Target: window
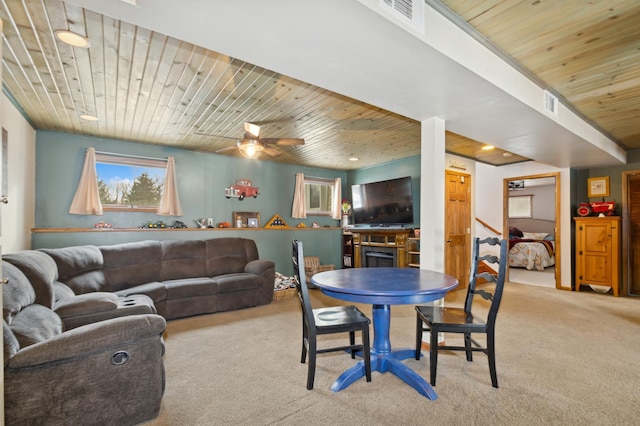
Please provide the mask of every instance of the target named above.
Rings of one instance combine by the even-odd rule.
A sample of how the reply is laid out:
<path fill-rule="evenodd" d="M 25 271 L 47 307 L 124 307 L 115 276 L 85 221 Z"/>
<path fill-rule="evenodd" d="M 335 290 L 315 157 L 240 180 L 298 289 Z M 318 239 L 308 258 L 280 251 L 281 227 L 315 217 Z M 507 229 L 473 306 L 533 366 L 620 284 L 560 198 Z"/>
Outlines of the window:
<path fill-rule="evenodd" d="M 524 196 L 513 196 L 508 198 L 508 218 L 532 218 L 532 195 L 526 195 Z"/>
<path fill-rule="evenodd" d="M 313 178 L 305 178 L 304 182 L 305 186 L 305 207 L 307 215 L 323 215 L 330 216 L 332 203 L 334 180 Z"/>
<path fill-rule="evenodd" d="M 96 168 L 100 200 L 105 211 L 144 211 L 155 212 L 159 206 L 162 195 L 166 164 L 166 160 L 141 157 L 124 156 L 112 154 L 96 153 Z"/>

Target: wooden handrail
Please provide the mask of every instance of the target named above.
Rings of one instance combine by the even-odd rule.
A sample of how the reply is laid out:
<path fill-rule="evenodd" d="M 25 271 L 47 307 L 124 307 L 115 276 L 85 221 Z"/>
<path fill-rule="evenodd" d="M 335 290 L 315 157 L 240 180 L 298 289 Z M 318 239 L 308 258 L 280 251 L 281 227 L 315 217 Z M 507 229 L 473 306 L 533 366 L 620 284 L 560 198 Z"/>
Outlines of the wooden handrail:
<path fill-rule="evenodd" d="M 480 219 L 476 217 L 476 219 L 474 219 L 486 228 L 493 232 L 494 234 L 498 235 L 502 235 L 502 232 L 499 231 L 495 229 L 485 222 Z"/>

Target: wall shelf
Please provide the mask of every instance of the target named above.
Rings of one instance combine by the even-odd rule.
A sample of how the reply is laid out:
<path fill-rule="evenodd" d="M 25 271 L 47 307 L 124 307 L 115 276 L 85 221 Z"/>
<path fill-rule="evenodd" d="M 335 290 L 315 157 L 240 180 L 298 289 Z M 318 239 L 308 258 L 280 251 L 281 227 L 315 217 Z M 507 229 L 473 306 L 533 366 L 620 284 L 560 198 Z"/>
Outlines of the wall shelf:
<path fill-rule="evenodd" d="M 232 231 L 236 232 L 257 231 L 276 231 L 285 230 L 308 231 L 337 230 L 341 230 L 341 227 L 322 227 L 318 228 L 308 227 L 303 228 L 293 227 L 251 228 L 194 228 L 106 228 L 108 229 L 100 228 L 32 228 L 31 233 L 76 233 L 81 232 L 104 233 L 133 232 L 147 232 L 151 233 L 166 232 L 227 232 Z"/>

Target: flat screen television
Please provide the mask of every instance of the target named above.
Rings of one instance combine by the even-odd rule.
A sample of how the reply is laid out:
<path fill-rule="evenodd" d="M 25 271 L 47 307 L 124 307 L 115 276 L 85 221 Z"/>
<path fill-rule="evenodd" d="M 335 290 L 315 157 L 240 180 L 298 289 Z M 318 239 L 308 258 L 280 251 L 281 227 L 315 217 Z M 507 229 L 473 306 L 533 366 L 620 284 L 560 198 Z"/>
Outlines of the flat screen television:
<path fill-rule="evenodd" d="M 386 226 L 399 226 L 413 223 L 413 205 L 412 182 L 410 176 L 393 179 L 356 185 L 352 185 L 352 203 L 355 225 Z"/>

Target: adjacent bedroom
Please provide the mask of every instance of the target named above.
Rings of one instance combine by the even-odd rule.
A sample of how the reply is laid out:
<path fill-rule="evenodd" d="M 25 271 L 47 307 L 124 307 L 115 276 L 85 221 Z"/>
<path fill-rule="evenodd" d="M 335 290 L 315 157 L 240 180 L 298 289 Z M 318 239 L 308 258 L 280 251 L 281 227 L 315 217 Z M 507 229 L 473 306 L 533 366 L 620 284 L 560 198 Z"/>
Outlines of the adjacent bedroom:
<path fill-rule="evenodd" d="M 532 179 L 512 180 L 508 182 L 509 192 L 508 209 L 509 249 L 509 281 L 518 283 L 550 287 L 555 287 L 556 243 L 555 239 L 556 219 L 556 177 L 541 177 Z"/>

